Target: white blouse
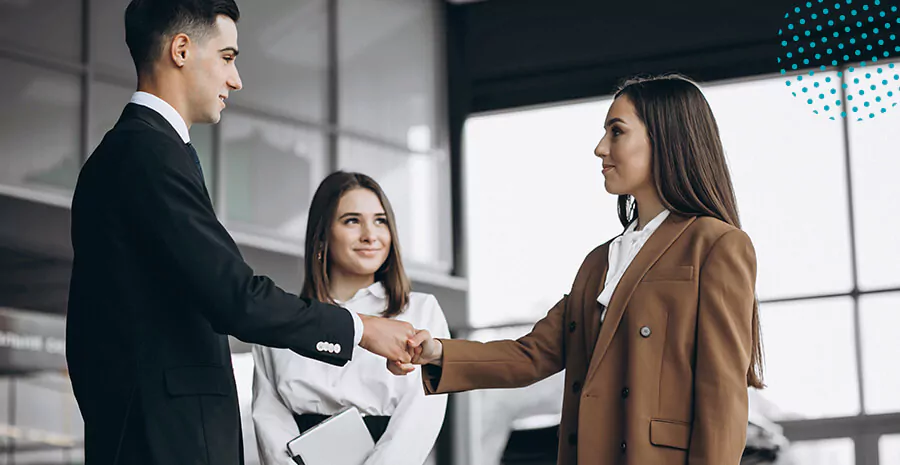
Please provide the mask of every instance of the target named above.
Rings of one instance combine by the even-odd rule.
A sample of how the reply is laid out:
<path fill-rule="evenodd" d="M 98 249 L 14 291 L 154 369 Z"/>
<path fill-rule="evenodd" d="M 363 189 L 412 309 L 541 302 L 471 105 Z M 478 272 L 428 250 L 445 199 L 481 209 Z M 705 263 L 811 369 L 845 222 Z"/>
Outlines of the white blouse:
<path fill-rule="evenodd" d="M 639 231 L 635 231 L 638 220 L 633 221 L 622 235 L 614 239 L 609 245 L 608 268 L 604 287 L 597 300 L 603 307 L 600 322 L 604 321 L 610 300 L 619 282 L 627 269 L 640 250 L 650 237 L 668 216 L 670 211 L 665 209 Z"/>
<path fill-rule="evenodd" d="M 348 406 L 355 406 L 364 415 L 392 416 L 387 428 L 365 465 L 422 465 L 432 449 L 443 422 L 447 401 L 447 395 L 425 396 L 419 367 L 406 376 L 396 376 L 387 371 L 385 359 L 357 346 L 353 348 L 352 359 L 342 368 L 299 356 L 290 350 L 253 346 L 254 367 L 252 412 L 261 462 L 266 465 L 295 465 L 286 450 L 286 443 L 300 433 L 292 415 L 306 413 L 331 415 Z M 395 319 L 408 322 L 418 329 L 427 329 L 434 337 L 449 338 L 448 324 L 435 296 L 411 292 L 408 308 Z M 360 290 L 349 301 L 338 304 L 360 314 L 377 315 L 384 311 L 388 297 L 382 284 L 377 283 Z"/>

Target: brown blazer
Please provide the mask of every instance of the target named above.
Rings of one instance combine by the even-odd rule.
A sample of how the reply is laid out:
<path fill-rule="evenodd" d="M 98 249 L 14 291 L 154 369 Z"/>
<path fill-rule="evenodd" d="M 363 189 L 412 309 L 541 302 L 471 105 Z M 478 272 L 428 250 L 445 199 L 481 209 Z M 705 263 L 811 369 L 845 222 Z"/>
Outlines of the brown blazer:
<path fill-rule="evenodd" d="M 570 294 L 559 301 L 529 334 L 517 340 L 483 343 L 459 340 L 443 340 L 443 367 L 427 366 L 424 387 L 431 394 L 487 388 L 523 387 L 566 369 L 566 381 L 559 437 L 558 465 L 738 465 L 745 445 L 748 414 L 747 374 L 750 363 L 756 271 L 755 253 L 749 237 L 742 231 L 711 217 L 683 217 L 673 213 L 659 226 L 626 271 L 612 296 L 604 324 L 599 324 L 600 306 L 596 300 L 602 289 L 608 264 L 608 242 L 588 254 L 576 277 Z"/>

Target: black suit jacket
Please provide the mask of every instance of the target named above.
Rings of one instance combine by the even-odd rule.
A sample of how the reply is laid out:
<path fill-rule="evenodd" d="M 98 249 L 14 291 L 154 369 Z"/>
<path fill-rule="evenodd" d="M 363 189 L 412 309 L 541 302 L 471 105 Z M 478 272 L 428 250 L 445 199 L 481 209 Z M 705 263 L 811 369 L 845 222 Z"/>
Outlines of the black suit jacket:
<path fill-rule="evenodd" d="M 113 129 L 109 131 L 81 170 L 72 205 L 72 237 L 74 256 L 67 321 L 67 361 L 74 392 L 85 423 L 85 460 L 88 465 L 125 464 L 192 464 L 231 465 L 243 463 L 239 411 L 227 335 L 249 342 L 292 350 L 301 355 L 339 366 L 349 361 L 354 335 L 353 321 L 347 310 L 294 296 L 279 289 L 269 278 L 255 275 L 222 225 L 218 221 L 196 164 L 175 129 L 154 110 L 130 103 Z M 348 349 L 336 354 L 316 350 L 318 341 L 337 343 Z"/>

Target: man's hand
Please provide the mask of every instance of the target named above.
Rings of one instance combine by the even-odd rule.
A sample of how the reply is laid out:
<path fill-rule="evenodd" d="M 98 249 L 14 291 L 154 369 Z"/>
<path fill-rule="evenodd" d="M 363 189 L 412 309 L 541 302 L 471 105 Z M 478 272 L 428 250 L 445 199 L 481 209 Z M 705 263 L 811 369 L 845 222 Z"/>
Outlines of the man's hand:
<path fill-rule="evenodd" d="M 393 374 L 399 376 L 404 376 L 410 373 L 415 370 L 415 365 L 410 363 L 405 363 L 387 360 L 387 369 Z"/>
<path fill-rule="evenodd" d="M 441 342 L 431 337 L 430 333 L 426 330 L 416 330 L 414 336 L 410 338 L 407 343 L 407 349 L 410 357 L 410 361 L 405 363 L 404 362 L 387 360 L 387 369 L 396 376 L 405 375 L 413 371 L 416 365 L 434 364 L 440 366 L 442 362 L 443 351 Z"/>
<path fill-rule="evenodd" d="M 442 364 L 443 350 L 442 343 L 438 340 L 433 338 L 427 330 L 418 330 L 413 338 L 408 341 L 408 348 L 411 358 L 411 364 L 416 364 L 420 365 L 431 364 L 439 366 Z"/>
<path fill-rule="evenodd" d="M 406 365 L 412 360 L 408 348 L 408 342 L 416 333 L 414 327 L 409 323 L 396 320 L 359 314 L 365 328 L 359 346 L 377 355 L 383 356 L 390 362 L 399 362 Z"/>

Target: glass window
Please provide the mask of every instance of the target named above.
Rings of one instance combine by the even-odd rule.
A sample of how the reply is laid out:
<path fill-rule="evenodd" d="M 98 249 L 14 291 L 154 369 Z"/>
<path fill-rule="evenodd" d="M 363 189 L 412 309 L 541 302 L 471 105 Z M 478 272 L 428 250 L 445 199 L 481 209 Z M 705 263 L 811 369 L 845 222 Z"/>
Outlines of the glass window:
<path fill-rule="evenodd" d="M 785 87 L 785 77 L 768 79 L 707 86 L 703 88 L 716 117 L 732 175 L 744 228 L 753 240 L 758 258 L 758 293 L 761 299 L 849 291 L 852 285 L 843 124 L 812 113 L 801 105 L 795 105 Z M 824 78 L 837 79 L 836 73 L 823 73 Z"/>
<path fill-rule="evenodd" d="M 900 340 L 895 333 L 900 326 L 900 293 L 867 295 L 860 298 L 860 312 L 862 341 L 862 357 L 865 392 L 866 412 L 872 414 L 900 412 L 900 371 L 900 365 L 897 361 L 897 356 L 900 352 Z"/>
<path fill-rule="evenodd" d="M 81 141 L 80 132 L 81 90 L 80 77 L 42 69 L 11 61 L 0 59 L 4 85 L 0 87 L 0 100 L 3 104 L 0 108 L 0 150 L 4 155 L 3 168 L 0 172 L 0 184 L 71 195 L 74 188 L 81 162 Z"/>
<path fill-rule="evenodd" d="M 241 18 L 238 24 L 240 56 L 236 62 L 244 87 L 242 91 L 232 93 L 231 100 L 240 104 L 274 111 L 283 114 L 322 122 L 326 118 L 327 20 L 327 2 L 323 0 L 268 0 L 241 3 Z"/>
<path fill-rule="evenodd" d="M 896 107 L 872 119 L 866 119 L 862 122 L 850 121 L 849 130 L 854 196 L 854 215 L 856 223 L 856 242 L 860 288 L 868 289 L 900 286 L 900 241 L 896 240 L 895 232 L 900 225 L 900 207 L 895 200 L 900 198 L 900 183 L 896 183 L 896 173 L 900 172 L 900 159 L 895 155 L 900 143 L 900 131 L 895 130 L 900 124 L 900 108 Z M 898 74 L 900 67 L 892 69 L 884 67 L 892 75 Z"/>
<path fill-rule="evenodd" d="M 194 124 L 190 130 L 191 143 L 197 150 L 203 173 L 205 182 L 214 206 L 217 202 L 214 186 L 217 180 L 217 174 L 212 162 L 213 152 L 213 127 L 208 124 Z"/>
<path fill-rule="evenodd" d="M 9 423 L 9 412 L 10 386 L 14 377 L 8 376 L 0 376 L 0 423 Z M 0 437 L 0 445 L 4 440 Z"/>
<path fill-rule="evenodd" d="M 102 140 L 104 136 L 117 122 L 125 106 L 129 103 L 134 90 L 98 81 L 92 83 L 91 97 L 93 101 L 91 109 L 90 148 L 91 153 Z M 190 130 L 191 141 L 198 153 L 202 166 L 207 187 L 212 196 L 215 174 L 212 163 L 212 126 L 205 124 L 194 124 Z"/>
<path fill-rule="evenodd" d="M 855 452 L 853 440 L 848 438 L 842 438 L 840 439 L 833 439 L 813 441 L 806 441 L 793 443 L 788 450 L 788 456 L 791 464 L 796 465 L 855 465 Z"/>
<path fill-rule="evenodd" d="M 605 192 L 600 160 L 593 155 L 593 150 L 603 134 L 603 124 L 611 99 L 599 101 L 473 117 L 465 125 L 465 206 L 468 255 L 470 324 L 477 327 L 512 322 L 537 321 L 570 289 L 574 278 L 586 255 L 593 249 L 623 231 L 616 214 L 616 197 Z"/>
<path fill-rule="evenodd" d="M 83 447 L 64 451 L 64 463 L 71 464 L 84 464 L 84 451 Z"/>
<path fill-rule="evenodd" d="M 136 80 L 136 72 L 125 39 L 124 14 L 130 0 L 105 0 L 103 1 L 92 1 L 90 10 L 91 18 L 91 55 L 96 70 L 111 75 L 128 80 L 122 84 L 131 84 L 130 89 L 135 88 Z"/>
<path fill-rule="evenodd" d="M 534 431 L 559 425 L 562 409 L 562 403 L 565 387 L 565 372 L 563 371 L 526 387 L 513 389 L 490 389 L 474 391 L 468 395 L 476 402 L 478 413 L 472 420 L 481 422 L 472 430 L 475 434 L 475 455 L 483 459 L 485 464 L 509 463 L 503 461 L 504 452 L 513 433 L 517 431 Z M 532 329 L 533 325 L 520 325 L 507 327 L 476 330 L 466 335 L 466 339 L 484 342 L 507 339 L 516 339 L 525 335 Z M 549 440 L 550 452 L 555 451 L 557 436 L 551 432 L 544 438 Z M 545 463 L 540 461 L 533 462 L 522 459 L 522 463 Z M 524 451 L 512 450 L 522 456 Z"/>
<path fill-rule="evenodd" d="M 13 453 L 14 463 L 18 465 L 34 465 L 57 464 L 68 463 L 64 461 L 64 454 L 62 450 L 55 450 L 45 445 L 26 442 L 14 446 L 19 450 Z M 38 450 L 28 450 L 31 448 L 38 448 Z M 50 450 L 39 450 L 45 448 Z"/>
<path fill-rule="evenodd" d="M 900 465 L 900 434 L 893 434 L 891 435 L 884 435 L 879 438 L 879 465 Z"/>
<path fill-rule="evenodd" d="M 67 377 L 52 372 L 37 375 L 17 377 L 11 382 L 15 383 L 15 416 L 10 419 L 13 426 L 23 433 L 15 439 L 15 463 L 31 464 L 46 463 L 63 463 L 64 447 L 74 447 L 83 442 L 84 433 L 82 419 Z"/>
<path fill-rule="evenodd" d="M 82 0 L 20 0 L 18 1 L 0 1 L 0 43 L 14 49 L 44 55 L 49 55 L 75 62 L 81 61 L 81 36 Z"/>
<path fill-rule="evenodd" d="M 78 447 L 83 444 L 83 421 L 66 376 L 51 372 L 41 374 L 6 376 L 0 377 L 0 400 L 4 401 L 0 412 L 0 421 L 4 430 L 0 442 L 3 452 L 0 456 L 0 464 L 12 463 L 21 464 L 78 463 L 70 461 L 83 456 L 83 450 Z"/>
<path fill-rule="evenodd" d="M 340 101 L 339 114 L 341 126 L 348 127 L 404 144 L 412 151 L 426 151 L 438 146 L 439 130 L 437 116 L 443 112 L 439 79 L 440 71 L 438 17 L 435 9 L 438 2 L 417 0 L 370 0 L 351 2 L 338 2 L 339 90 Z"/>
<path fill-rule="evenodd" d="M 224 218 L 229 227 L 254 235 L 287 240 L 295 244 L 302 244 L 304 239 L 309 205 L 318 182 L 324 178 L 327 166 L 323 152 L 323 136 L 318 132 L 294 127 L 242 114 L 233 110 L 223 114 L 222 127 L 223 149 L 223 189 L 225 193 Z"/>
<path fill-rule="evenodd" d="M 423 267 L 445 273 L 450 270 L 452 245 L 450 226 L 449 173 L 449 163 L 447 157 L 436 154 L 414 154 L 350 138 L 342 138 L 339 143 L 339 165 L 342 170 L 359 172 L 369 175 L 381 185 L 389 199 L 395 212 L 398 232 L 402 246 L 404 261 L 415 267 Z"/>
<path fill-rule="evenodd" d="M 860 412 L 853 324 L 853 303 L 851 297 L 836 298 L 765 304 L 761 307 L 760 316 L 765 354 L 767 388 L 760 393 L 775 405 L 769 412 L 773 420 L 806 419 L 855 415 Z"/>
<path fill-rule="evenodd" d="M 102 140 L 104 136 L 117 122 L 124 108 L 129 102 L 134 90 L 101 82 L 91 82 L 91 93 L 92 103 L 91 110 L 89 151 L 93 152 Z"/>

